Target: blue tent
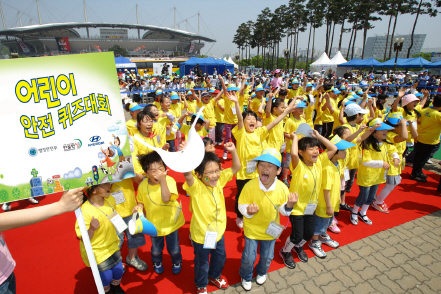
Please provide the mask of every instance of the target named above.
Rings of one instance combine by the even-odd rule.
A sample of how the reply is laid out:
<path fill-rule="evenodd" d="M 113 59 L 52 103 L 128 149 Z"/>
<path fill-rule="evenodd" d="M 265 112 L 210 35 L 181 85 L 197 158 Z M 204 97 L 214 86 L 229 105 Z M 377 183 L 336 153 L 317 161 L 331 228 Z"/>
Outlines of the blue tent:
<path fill-rule="evenodd" d="M 441 68 L 441 59 L 440 61 L 432 63 L 430 66 L 427 67 L 431 68 Z"/>
<path fill-rule="evenodd" d="M 199 64 L 199 68 L 205 73 L 212 75 L 215 67 L 218 73 L 222 73 L 226 69 L 230 71 L 230 72 L 234 72 L 234 65 L 225 61 L 226 60 L 212 58 L 214 57 L 200 58 L 193 57 L 180 64 L 180 76 L 186 75 L 190 74 L 190 70 L 193 70 L 196 65 Z"/>
<path fill-rule="evenodd" d="M 341 64 L 338 65 L 338 67 L 378 67 L 382 64 L 380 62 L 373 58 L 368 58 L 370 59 L 353 59 L 348 62 Z"/>
<path fill-rule="evenodd" d="M 123 71 L 126 69 L 129 71 L 133 69 L 137 74 L 137 68 L 136 63 L 131 62 L 129 59 L 122 57 L 116 57 L 115 60 L 116 67 L 118 72 Z"/>
<path fill-rule="evenodd" d="M 421 57 L 417 57 L 415 58 L 411 58 L 407 59 L 406 64 L 405 62 L 407 68 L 427 68 L 434 64 Z"/>

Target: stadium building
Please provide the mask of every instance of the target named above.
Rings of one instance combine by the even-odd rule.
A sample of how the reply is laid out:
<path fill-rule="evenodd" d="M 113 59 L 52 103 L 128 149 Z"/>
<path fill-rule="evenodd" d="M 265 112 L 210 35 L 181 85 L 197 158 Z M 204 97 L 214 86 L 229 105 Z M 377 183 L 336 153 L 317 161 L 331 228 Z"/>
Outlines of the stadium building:
<path fill-rule="evenodd" d="M 389 48 L 391 40 L 391 34 L 389 37 L 385 36 L 368 37 L 366 41 L 365 47 L 364 58 L 372 58 L 379 59 L 383 60 L 386 47 L 386 39 L 388 39 L 388 47 L 386 56 L 389 56 Z M 427 34 L 414 34 L 412 50 L 411 48 L 410 52 L 410 56 L 420 53 L 424 43 Z M 410 46 L 411 42 L 411 35 L 395 35 L 393 39 L 400 38 L 404 38 L 405 39 L 402 50 L 398 54 L 398 58 L 407 58 L 407 51 Z M 392 52 L 391 57 L 395 58 L 395 53 L 392 46 Z"/>

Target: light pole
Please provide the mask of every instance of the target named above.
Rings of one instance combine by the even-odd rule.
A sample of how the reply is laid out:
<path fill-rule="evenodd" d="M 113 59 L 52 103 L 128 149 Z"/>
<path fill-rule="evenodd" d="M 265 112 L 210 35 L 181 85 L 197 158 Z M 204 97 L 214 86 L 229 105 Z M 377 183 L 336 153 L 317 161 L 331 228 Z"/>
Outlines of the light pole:
<path fill-rule="evenodd" d="M 396 54 L 395 58 L 394 67 L 394 75 L 396 75 L 396 71 L 397 63 L 398 53 L 402 50 L 403 44 L 403 42 L 406 40 L 403 38 L 396 38 L 394 41 L 394 50 Z"/>
<path fill-rule="evenodd" d="M 240 55 L 241 54 L 237 53 L 235 54 L 235 58 L 238 63 L 239 67 L 239 72 L 240 70 Z"/>
<path fill-rule="evenodd" d="M 289 49 L 284 49 L 283 53 L 284 51 L 285 61 L 285 72 L 289 67 L 288 62 L 289 52 L 290 54 Z"/>

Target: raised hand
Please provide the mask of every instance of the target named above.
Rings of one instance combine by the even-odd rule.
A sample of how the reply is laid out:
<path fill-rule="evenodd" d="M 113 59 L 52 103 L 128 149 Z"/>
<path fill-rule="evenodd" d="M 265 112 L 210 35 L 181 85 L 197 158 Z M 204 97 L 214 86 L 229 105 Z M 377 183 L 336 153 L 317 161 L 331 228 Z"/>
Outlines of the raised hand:
<path fill-rule="evenodd" d="M 228 142 L 224 144 L 225 149 L 230 152 L 230 153 L 236 149 L 236 148 L 233 142 Z"/>
<path fill-rule="evenodd" d="M 298 201 L 298 195 L 295 191 L 294 193 L 290 193 L 286 206 L 289 208 L 292 208 Z"/>

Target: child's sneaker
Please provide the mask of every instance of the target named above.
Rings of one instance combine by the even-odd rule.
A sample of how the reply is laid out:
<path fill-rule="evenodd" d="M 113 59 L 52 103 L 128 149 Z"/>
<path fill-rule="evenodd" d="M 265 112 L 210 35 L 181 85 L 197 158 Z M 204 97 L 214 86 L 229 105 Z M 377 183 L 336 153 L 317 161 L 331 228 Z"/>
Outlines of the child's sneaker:
<path fill-rule="evenodd" d="M 132 261 L 131 259 L 130 261 L 129 256 L 126 257 L 126 263 L 131 266 L 140 271 L 146 271 L 148 267 L 148 265 L 137 256 L 139 255 L 135 255 L 135 256 Z"/>
<path fill-rule="evenodd" d="M 340 210 L 343 210 L 351 212 L 352 211 L 352 207 L 350 206 L 346 203 L 342 204 L 340 204 Z"/>
<path fill-rule="evenodd" d="M 3 211 L 4 211 L 6 212 L 11 210 L 11 204 L 9 203 L 4 203 L 2 206 Z"/>
<path fill-rule="evenodd" d="M 335 218 L 329 227 L 329 230 L 334 233 L 337 234 L 341 232 L 342 231 L 338 228 L 337 224 L 337 220 L 336 222 Z"/>
<path fill-rule="evenodd" d="M 207 289 L 206 287 L 202 288 L 196 287 L 196 294 L 208 294 Z"/>
<path fill-rule="evenodd" d="M 241 229 L 243 228 L 243 218 L 237 218 L 236 221 L 237 226 Z"/>
<path fill-rule="evenodd" d="M 223 155 L 223 159 L 226 160 L 227 160 L 227 152 L 224 152 Z"/>
<path fill-rule="evenodd" d="M 263 285 L 266 281 L 267 277 L 267 275 L 257 275 L 256 279 L 256 283 L 259 285 Z"/>
<path fill-rule="evenodd" d="M 297 255 L 300 260 L 301 261 L 305 263 L 308 262 L 308 257 L 303 248 L 304 247 L 293 247 L 293 251 L 295 251 Z"/>
<path fill-rule="evenodd" d="M 358 214 L 357 214 L 360 219 L 366 224 L 368 225 L 372 225 L 372 221 L 366 216 L 368 215 L 361 215 L 361 214 L 359 211 Z"/>
<path fill-rule="evenodd" d="M 243 279 L 241 279 L 241 284 L 244 290 L 249 291 L 251 290 L 252 285 L 251 281 L 246 281 Z"/>
<path fill-rule="evenodd" d="M 388 213 L 390 212 L 388 208 L 388 207 L 384 201 L 382 204 L 377 204 L 374 202 L 376 201 L 372 202 L 371 206 L 375 209 L 379 211 L 384 213 Z"/>
<path fill-rule="evenodd" d="M 358 225 L 358 217 L 357 213 L 355 213 L 351 212 L 350 216 L 350 220 L 353 225 Z"/>
<path fill-rule="evenodd" d="M 229 286 L 227 280 L 221 276 L 217 279 L 213 279 L 209 277 L 208 276 L 208 281 L 216 286 L 217 288 L 222 289 L 227 289 Z"/>
<path fill-rule="evenodd" d="M 283 252 L 283 250 L 282 248 L 279 252 L 279 256 L 282 258 L 285 265 L 287 267 L 291 269 L 294 269 L 296 266 L 296 264 L 292 256 L 291 252 Z"/>
<path fill-rule="evenodd" d="M 325 244 L 330 247 L 334 248 L 338 248 L 339 247 L 339 243 L 330 238 L 329 234 L 319 235 L 319 241 L 324 244 Z"/>
<path fill-rule="evenodd" d="M 172 273 L 176 275 L 177 274 L 179 274 L 182 268 L 182 264 L 179 262 L 180 263 L 173 264 L 172 271 Z"/>
<path fill-rule="evenodd" d="M 154 263 L 154 271 L 158 274 L 162 274 L 164 272 L 164 268 L 163 267 L 162 262 L 160 263 Z"/>
<path fill-rule="evenodd" d="M 323 250 L 321 246 L 321 242 L 318 240 L 311 240 L 309 244 L 309 248 L 313 251 L 316 256 L 322 259 L 326 258 L 327 256 L 325 252 Z"/>
<path fill-rule="evenodd" d="M 111 283 L 110 288 L 112 293 L 115 294 L 125 294 L 126 292 L 122 289 L 120 285 L 112 285 Z"/>

